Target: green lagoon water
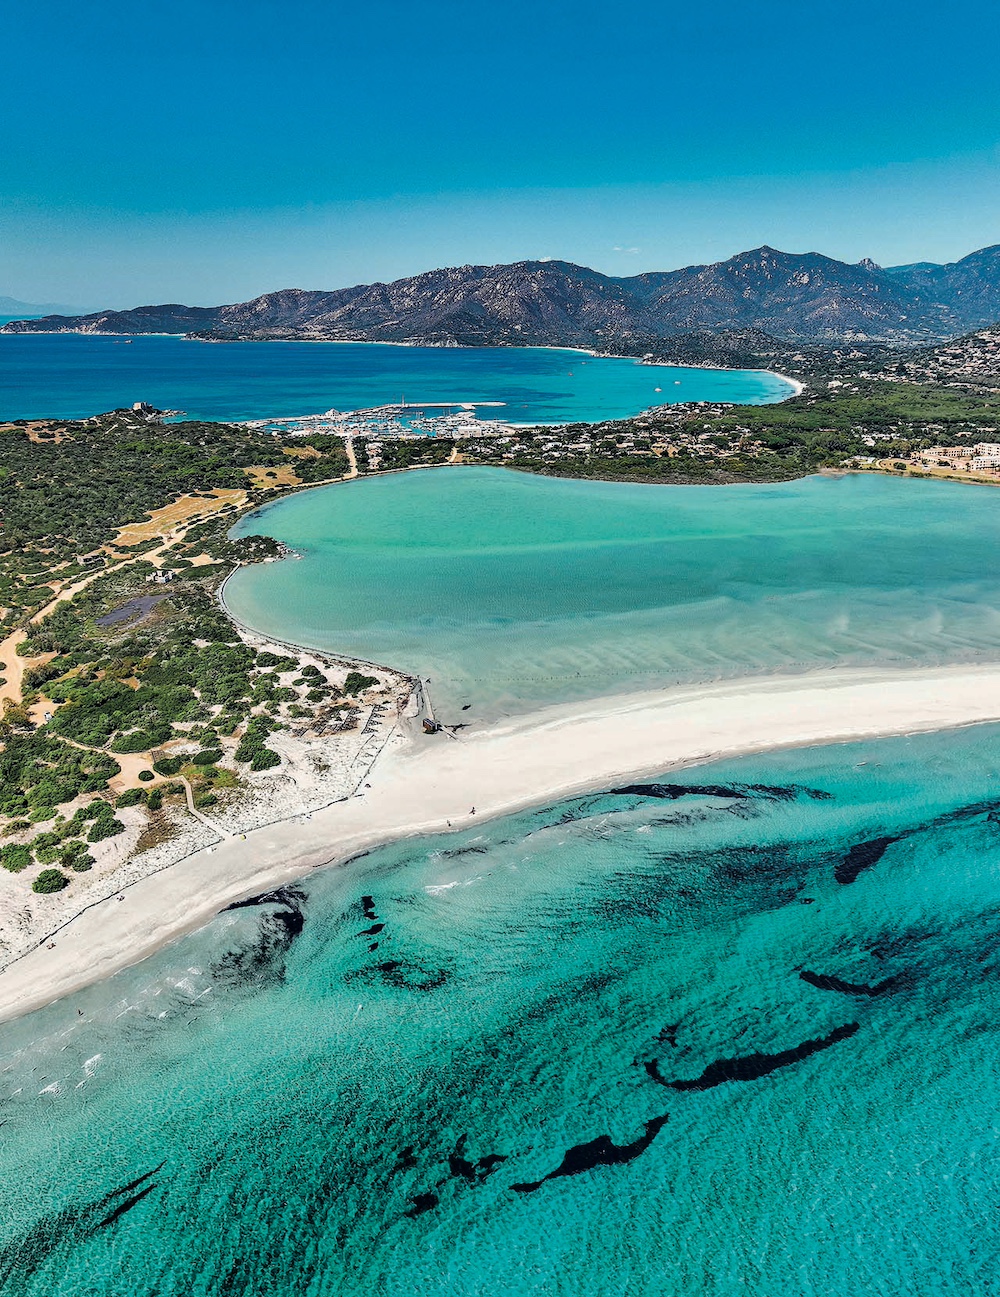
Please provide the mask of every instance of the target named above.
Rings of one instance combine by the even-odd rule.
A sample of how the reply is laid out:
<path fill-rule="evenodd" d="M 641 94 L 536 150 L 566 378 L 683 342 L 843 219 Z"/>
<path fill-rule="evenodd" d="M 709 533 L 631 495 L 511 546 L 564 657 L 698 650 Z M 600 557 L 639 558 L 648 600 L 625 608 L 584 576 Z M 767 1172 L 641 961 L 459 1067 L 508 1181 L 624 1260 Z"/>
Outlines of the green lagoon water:
<path fill-rule="evenodd" d="M 675 782 L 582 798 L 441 837 L 391 847 L 235 911 L 111 981 L 0 1030 L 0 1292 L 17 1297 L 525 1297 L 797 1297 L 992 1294 L 1000 1271 L 1000 731 L 996 727 L 756 757 L 669 776 Z"/>
<path fill-rule="evenodd" d="M 718 487 L 672 487 L 561 480 L 480 467 L 449 467 L 318 488 L 270 505 L 240 523 L 238 532 L 265 532 L 289 544 L 302 558 L 239 570 L 226 586 L 226 600 L 237 617 L 269 634 L 399 667 L 427 678 L 439 713 L 455 720 L 465 704 L 475 720 L 548 703 L 683 681 L 842 664 L 915 663 L 995 659 L 1000 655 L 1000 497 L 992 488 L 861 475 L 809 478 L 785 484 Z"/>

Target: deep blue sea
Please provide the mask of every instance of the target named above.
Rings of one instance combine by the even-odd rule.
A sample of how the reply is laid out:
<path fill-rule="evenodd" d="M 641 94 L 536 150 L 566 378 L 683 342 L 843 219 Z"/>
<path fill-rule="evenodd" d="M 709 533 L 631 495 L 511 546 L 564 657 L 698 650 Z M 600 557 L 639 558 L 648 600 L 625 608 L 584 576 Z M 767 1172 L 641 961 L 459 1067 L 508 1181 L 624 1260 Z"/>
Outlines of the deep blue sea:
<path fill-rule="evenodd" d="M 643 366 L 636 361 L 593 357 L 584 352 L 537 348 L 440 348 L 338 343 L 199 343 L 174 336 L 120 337 L 70 334 L 0 335 L 0 418 L 85 417 L 142 400 L 162 409 L 179 409 L 200 420 L 245 420 L 367 408 L 392 402 L 502 402 L 501 406 L 478 410 L 479 418 L 498 418 L 517 423 L 589 421 L 630 416 L 653 405 L 699 400 L 765 404 L 791 396 L 792 386 L 774 375 L 762 372 Z"/>
<path fill-rule="evenodd" d="M 523 1297 L 988 1297 L 1000 1271 L 1000 732 L 993 726 L 730 761 L 379 851 L 218 919 L 137 967 L 0 1031 L 0 1293 L 17 1297 Z"/>

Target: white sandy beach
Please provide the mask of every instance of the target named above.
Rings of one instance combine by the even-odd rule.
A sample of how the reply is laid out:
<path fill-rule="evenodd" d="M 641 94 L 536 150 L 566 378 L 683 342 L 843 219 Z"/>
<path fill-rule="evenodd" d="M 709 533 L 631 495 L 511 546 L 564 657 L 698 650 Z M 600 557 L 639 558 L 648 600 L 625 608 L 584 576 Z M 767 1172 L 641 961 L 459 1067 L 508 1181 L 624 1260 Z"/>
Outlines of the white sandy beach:
<path fill-rule="evenodd" d="M 192 856 L 127 888 L 123 900 L 101 901 L 66 924 L 49 943 L 31 951 L 0 974 L 0 1021 L 21 1015 L 141 960 L 169 941 L 203 924 L 230 901 L 292 881 L 319 866 L 343 861 L 380 843 L 469 825 L 472 806 L 478 821 L 536 804 L 724 756 L 1000 720 L 1000 665 L 916 670 L 840 670 L 613 697 L 577 705 L 555 707 L 456 739 L 443 734 L 416 737 L 386 752 L 370 773 L 371 788 L 312 815 L 266 826 Z"/>

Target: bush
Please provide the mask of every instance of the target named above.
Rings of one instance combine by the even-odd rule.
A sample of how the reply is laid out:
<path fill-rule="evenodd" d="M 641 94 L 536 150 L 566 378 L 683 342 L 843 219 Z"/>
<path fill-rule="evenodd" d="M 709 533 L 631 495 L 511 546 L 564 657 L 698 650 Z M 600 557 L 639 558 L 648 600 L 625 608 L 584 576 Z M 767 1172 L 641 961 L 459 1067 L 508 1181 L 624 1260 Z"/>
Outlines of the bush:
<path fill-rule="evenodd" d="M 147 751 L 168 740 L 171 736 L 173 731 L 169 722 L 153 722 L 148 728 L 131 731 L 118 736 L 111 745 L 113 751 L 121 753 L 135 753 Z"/>
<path fill-rule="evenodd" d="M 20 872 L 33 863 L 32 849 L 26 845 L 10 844 L 0 849 L 0 865 L 11 872 L 16 873 Z"/>
<path fill-rule="evenodd" d="M 216 804 L 218 799 L 214 793 L 206 792 L 199 792 L 194 798 L 194 804 L 196 808 L 205 808 Z"/>
<path fill-rule="evenodd" d="M 91 843 L 96 843 L 125 832 L 125 825 L 119 820 L 112 816 L 101 816 L 94 823 L 86 840 Z"/>
<path fill-rule="evenodd" d="M 155 777 L 153 772 L 149 770 L 142 770 L 138 772 L 138 779 L 142 782 L 151 782 Z"/>
<path fill-rule="evenodd" d="M 373 685 L 378 683 L 377 678 L 365 675 L 353 670 L 348 673 L 343 688 L 344 693 L 350 695 L 355 695 Z"/>
<path fill-rule="evenodd" d="M 243 762 L 250 762 L 263 747 L 263 739 L 255 734 L 247 733 L 236 748 L 234 756 L 237 760 Z"/>
<path fill-rule="evenodd" d="M 162 808 L 163 800 L 163 790 L 159 788 L 155 788 L 148 793 L 147 804 L 150 811 L 158 811 Z"/>
<path fill-rule="evenodd" d="M 220 749 L 205 749 L 195 754 L 192 759 L 193 764 L 200 766 L 207 766 L 216 764 L 222 758 L 223 754 Z"/>
<path fill-rule="evenodd" d="M 116 808 L 123 808 L 135 805 L 146 801 L 147 795 L 144 789 L 136 788 L 128 788 L 117 799 Z"/>
<path fill-rule="evenodd" d="M 32 891 L 39 894 L 54 893 L 63 890 L 68 884 L 69 880 L 63 873 L 56 869 L 46 869 L 41 872 L 32 883 Z"/>
<path fill-rule="evenodd" d="M 289 669 L 297 665 L 295 658 L 278 656 L 268 651 L 262 651 L 257 653 L 256 665 L 261 668 L 278 668 L 284 670 Z"/>
<path fill-rule="evenodd" d="M 165 777 L 173 776 L 179 772 L 183 764 L 183 759 L 176 757 L 166 757 L 153 762 L 153 770 L 158 774 Z"/>
<path fill-rule="evenodd" d="M 260 771 L 280 765 L 281 759 L 278 754 L 265 746 L 261 746 L 253 755 L 250 762 L 250 767 L 252 771 Z"/>
<path fill-rule="evenodd" d="M 87 851 L 84 843 L 78 840 L 69 842 L 64 848 L 61 854 L 61 863 L 76 872 L 85 872 L 91 869 L 94 863 L 94 857 Z"/>

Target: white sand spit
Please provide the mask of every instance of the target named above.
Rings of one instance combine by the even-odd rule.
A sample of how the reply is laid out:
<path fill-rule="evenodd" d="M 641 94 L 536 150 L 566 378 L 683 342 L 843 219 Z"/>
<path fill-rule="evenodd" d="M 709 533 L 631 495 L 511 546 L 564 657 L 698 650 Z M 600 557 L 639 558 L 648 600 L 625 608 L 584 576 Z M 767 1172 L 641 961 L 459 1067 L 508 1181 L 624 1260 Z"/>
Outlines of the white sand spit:
<path fill-rule="evenodd" d="M 0 974 L 0 1021 L 67 995 L 147 956 L 167 942 L 199 926 L 231 901 L 286 883 L 321 865 L 342 862 L 379 843 L 468 825 L 521 808 L 720 757 L 765 750 L 945 728 L 1000 719 L 1000 666 L 960 667 L 913 670 L 838 670 L 674 689 L 551 708 L 454 739 L 444 735 L 418 737 L 386 752 L 369 773 L 370 789 L 304 818 L 268 825 L 194 855 L 125 889 L 125 900 L 101 902 L 72 920 L 47 943 L 29 952 Z"/>

